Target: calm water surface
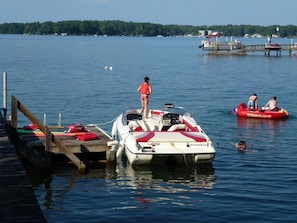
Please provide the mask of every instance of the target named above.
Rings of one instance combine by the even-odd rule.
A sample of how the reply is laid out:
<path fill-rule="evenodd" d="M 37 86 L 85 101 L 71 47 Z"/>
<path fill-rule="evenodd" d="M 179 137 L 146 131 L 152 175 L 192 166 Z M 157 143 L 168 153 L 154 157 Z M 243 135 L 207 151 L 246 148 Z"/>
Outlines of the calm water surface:
<path fill-rule="evenodd" d="M 139 97 L 136 90 L 145 75 L 150 77 L 153 90 L 150 100 L 150 107 L 159 107 L 168 102 L 172 102 L 189 110 L 214 142 L 217 152 L 213 165 L 201 166 L 149 166 L 134 168 L 119 165 L 114 169 L 103 165 L 92 166 L 85 175 L 79 175 L 76 168 L 69 166 L 59 166 L 54 173 L 48 174 L 38 171 L 28 164 L 26 167 L 41 208 L 48 222 L 109 222 L 113 220 L 120 222 L 138 222 L 144 219 L 148 222 L 169 222 L 173 220 L 187 222 L 297 222 L 297 168 L 296 141 L 297 123 L 296 114 L 297 106 L 296 102 L 297 94 L 296 56 L 289 57 L 287 52 L 283 52 L 281 57 L 272 56 L 266 57 L 261 52 L 242 57 L 218 56 L 208 56 L 199 47 L 201 39 L 195 38 L 156 38 L 37 36 L 0 35 L 0 72 L 8 72 L 8 94 L 16 97 L 42 121 L 45 112 L 48 124 L 53 125 L 58 123 L 58 114 L 62 113 L 62 124 L 77 123 L 96 123 L 110 133 L 113 118 L 127 108 L 139 106 Z M 241 101 L 246 102 L 249 94 L 258 93 L 260 105 L 264 105 L 273 95 L 278 97 L 279 106 L 287 109 L 290 115 L 289 119 L 280 121 L 236 119 L 231 110 Z M 238 152 L 234 147 L 234 143 L 240 140 L 246 141 L 247 149 L 246 153 Z M 240 39 L 244 44 L 265 43 L 267 39 Z M 290 43 L 291 39 L 274 39 L 280 43 Z M 27 124 L 28 120 L 20 115 L 20 125 Z M 105 66 L 113 68 L 106 70 Z"/>

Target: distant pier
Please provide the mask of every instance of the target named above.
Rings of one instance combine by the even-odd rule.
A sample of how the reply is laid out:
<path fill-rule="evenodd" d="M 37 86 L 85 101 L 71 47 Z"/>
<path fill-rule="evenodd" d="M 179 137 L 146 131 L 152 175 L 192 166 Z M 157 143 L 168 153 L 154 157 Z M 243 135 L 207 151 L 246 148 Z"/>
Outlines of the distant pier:
<path fill-rule="evenodd" d="M 243 56 L 248 54 L 249 53 L 259 52 L 263 52 L 265 56 L 271 56 L 273 51 L 274 52 L 276 56 L 281 56 L 282 51 L 288 52 L 289 56 L 296 54 L 297 50 L 297 44 L 264 44 L 255 44 L 249 45 L 237 44 L 233 44 L 237 42 L 228 42 L 224 43 L 220 42 L 210 42 L 206 45 L 201 45 L 200 48 L 205 51 L 208 51 L 208 55 L 234 55 Z"/>

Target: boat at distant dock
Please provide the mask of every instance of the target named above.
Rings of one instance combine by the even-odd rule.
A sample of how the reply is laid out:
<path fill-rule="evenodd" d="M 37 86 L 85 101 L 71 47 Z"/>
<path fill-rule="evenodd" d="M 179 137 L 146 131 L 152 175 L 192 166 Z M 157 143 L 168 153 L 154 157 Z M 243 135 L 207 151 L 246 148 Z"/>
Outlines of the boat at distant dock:
<path fill-rule="evenodd" d="M 233 41 L 228 41 L 226 36 L 226 41 L 219 41 L 219 38 L 223 36 L 223 34 L 216 32 L 209 34 L 206 38 L 206 39 L 201 41 L 201 45 L 198 47 L 203 49 L 201 50 L 212 51 L 232 51 L 239 50 L 243 47 L 242 46 L 241 42 L 237 40 Z"/>
<path fill-rule="evenodd" d="M 281 50 L 282 49 L 281 45 L 277 44 L 265 44 L 265 47 L 263 47 L 267 50 Z"/>
<path fill-rule="evenodd" d="M 234 41 L 223 42 L 215 41 L 215 42 L 208 40 L 202 40 L 200 46 L 198 47 L 204 49 L 202 50 L 215 51 L 230 51 L 239 50 L 243 47 L 242 46 L 241 42 L 236 40 Z"/>

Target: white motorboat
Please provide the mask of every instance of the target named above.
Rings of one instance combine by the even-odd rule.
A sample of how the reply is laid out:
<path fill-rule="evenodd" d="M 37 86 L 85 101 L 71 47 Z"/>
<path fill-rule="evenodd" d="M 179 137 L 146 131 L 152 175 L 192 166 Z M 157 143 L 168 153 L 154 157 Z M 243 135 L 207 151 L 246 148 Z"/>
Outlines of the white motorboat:
<path fill-rule="evenodd" d="M 165 104 L 164 110 L 152 109 L 149 112 L 149 117 L 144 120 L 140 109 L 129 109 L 118 116 L 113 124 L 112 131 L 112 138 L 118 142 L 114 147 L 117 152 L 117 159 L 120 159 L 125 156 L 130 164 L 135 165 L 170 162 L 189 164 L 211 163 L 215 156 L 215 149 L 211 140 L 203 130 L 196 122 L 194 118 L 183 107 L 176 107 L 172 104 Z"/>

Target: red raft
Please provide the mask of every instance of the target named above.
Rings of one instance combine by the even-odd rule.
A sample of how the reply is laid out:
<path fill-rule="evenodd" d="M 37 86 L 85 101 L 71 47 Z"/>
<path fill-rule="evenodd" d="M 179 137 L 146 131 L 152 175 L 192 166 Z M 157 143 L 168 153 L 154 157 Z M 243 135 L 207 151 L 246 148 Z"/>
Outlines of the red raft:
<path fill-rule="evenodd" d="M 249 118 L 271 119 L 283 119 L 288 117 L 288 111 L 282 108 L 281 108 L 277 111 L 266 110 L 256 109 L 248 109 L 246 104 L 243 102 L 242 102 L 238 104 L 237 108 L 234 109 L 234 111 L 237 115 L 238 117 Z"/>

